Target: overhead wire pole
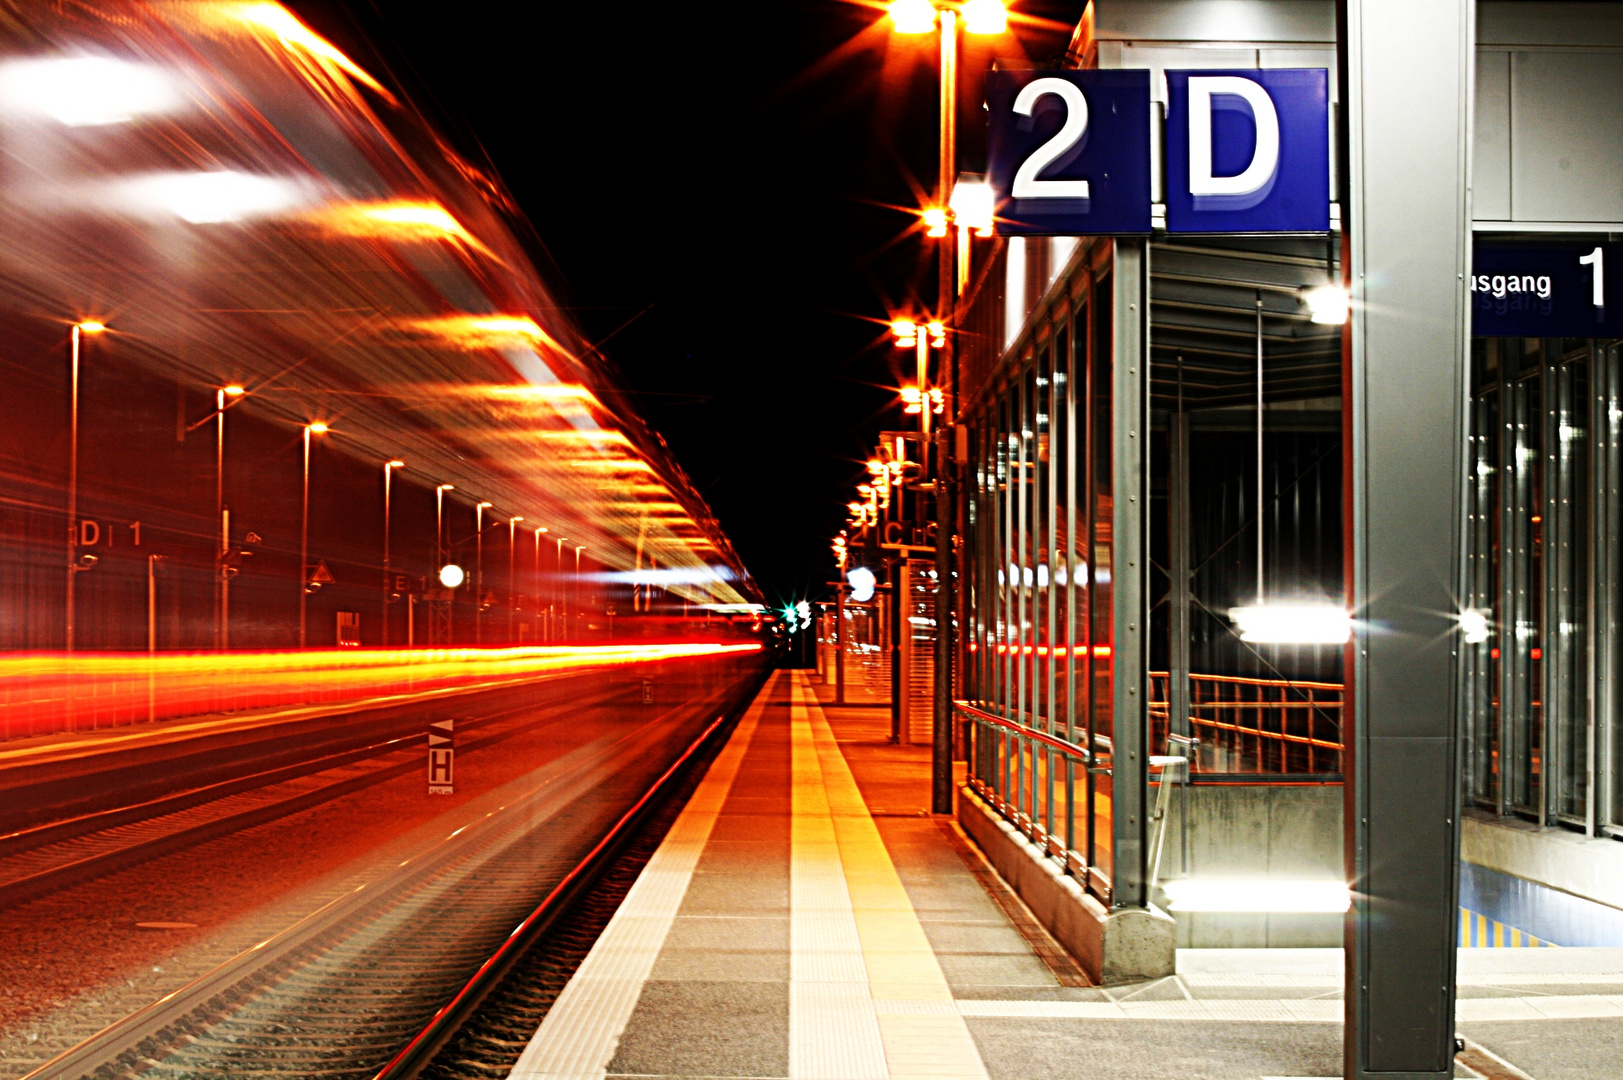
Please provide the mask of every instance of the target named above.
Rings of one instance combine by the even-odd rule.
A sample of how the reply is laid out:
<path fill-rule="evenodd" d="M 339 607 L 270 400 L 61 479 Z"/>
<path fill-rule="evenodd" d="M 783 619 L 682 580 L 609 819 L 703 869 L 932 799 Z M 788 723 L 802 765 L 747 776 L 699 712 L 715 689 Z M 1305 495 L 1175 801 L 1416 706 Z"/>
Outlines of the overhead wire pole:
<path fill-rule="evenodd" d="M 935 486 L 937 527 L 934 565 L 936 580 L 935 603 L 934 678 L 932 720 L 932 812 L 947 814 L 953 811 L 952 724 L 952 581 L 953 505 L 948 448 L 953 423 L 944 423 L 935 435 Z M 956 171 L 956 109 L 957 13 L 949 9 L 940 12 L 940 134 L 937 206 L 948 207 Z M 953 337 L 956 321 L 955 257 L 954 242 L 957 231 L 949 226 L 939 243 L 937 317 L 948 326 L 940 352 L 938 380 L 946 400 L 943 416 L 955 420 Z M 927 433 L 931 401 L 926 393 L 920 400 Z M 923 355 L 924 335 L 918 339 Z"/>

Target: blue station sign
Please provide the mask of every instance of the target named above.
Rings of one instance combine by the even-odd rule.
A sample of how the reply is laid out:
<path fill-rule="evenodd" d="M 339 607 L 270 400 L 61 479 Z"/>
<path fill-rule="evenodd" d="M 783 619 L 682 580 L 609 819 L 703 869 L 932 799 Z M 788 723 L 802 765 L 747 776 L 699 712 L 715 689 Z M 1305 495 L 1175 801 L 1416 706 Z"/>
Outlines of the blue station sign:
<path fill-rule="evenodd" d="M 1322 233 L 1330 229 L 1328 73 L 1323 69 L 1246 69 L 1235 71 L 1169 71 L 1165 174 L 1166 229 L 1172 233 Z M 1083 235 L 1151 232 L 1152 222 L 1150 73 L 1144 69 L 992 72 L 988 82 L 989 140 L 988 178 L 996 200 L 995 230 L 1001 235 Z"/>
<path fill-rule="evenodd" d="M 1472 335 L 1486 337 L 1623 337 L 1623 283 L 1609 279 L 1623 272 L 1623 245 L 1573 241 L 1478 241 L 1474 244 L 1470 285 Z"/>
<path fill-rule="evenodd" d="M 1329 168 L 1328 73 L 1323 69 L 1241 71 L 1169 71 L 1166 140 L 1166 224 L 1168 232 L 1224 233 L 1239 232 L 1326 232 L 1329 228 Z"/>
<path fill-rule="evenodd" d="M 1055 72 L 999 71 L 990 73 L 987 90 L 990 115 L 988 179 L 997 199 L 996 230 L 1000 235 L 1023 235 L 1145 233 L 1151 230 L 1150 125 L 1151 106 L 1148 70 L 1068 70 Z"/>

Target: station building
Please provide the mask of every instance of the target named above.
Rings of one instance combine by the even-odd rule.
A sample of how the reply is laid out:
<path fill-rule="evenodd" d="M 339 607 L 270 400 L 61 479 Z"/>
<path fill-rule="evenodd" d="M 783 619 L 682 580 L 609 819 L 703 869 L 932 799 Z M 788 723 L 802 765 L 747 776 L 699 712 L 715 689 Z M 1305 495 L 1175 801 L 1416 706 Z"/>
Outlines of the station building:
<path fill-rule="evenodd" d="M 1170 973 L 1175 947 L 1350 946 L 1364 972 L 1400 969 L 1405 949 L 1452 977 L 1452 946 L 1623 945 L 1623 712 L 1619 488 L 1623 459 L 1623 325 L 1602 266 L 1623 226 L 1623 3 L 1336 4 L 1317 0 L 1094 0 L 1077 26 L 1067 65 L 1149 70 L 1156 125 L 1165 118 L 1167 70 L 1326 69 L 1330 88 L 1330 230 L 1319 235 L 1196 235 L 1153 229 L 1148 235 L 1012 236 L 973 240 L 958 294 L 955 407 L 959 424 L 958 713 L 971 762 L 959 818 L 1098 978 Z M 1350 612 L 1350 638 L 1246 626 L 1255 608 Z M 1380 1030 L 1382 1010 L 1444 1008 L 1390 987 L 1359 1004 Z M 1398 1036 L 1369 1050 L 1360 1069 L 1392 1069 Z M 1325 286 L 1351 291 L 1351 315 L 1321 310 Z M 1164 200 L 1166 146 L 1155 144 L 1155 197 Z"/>

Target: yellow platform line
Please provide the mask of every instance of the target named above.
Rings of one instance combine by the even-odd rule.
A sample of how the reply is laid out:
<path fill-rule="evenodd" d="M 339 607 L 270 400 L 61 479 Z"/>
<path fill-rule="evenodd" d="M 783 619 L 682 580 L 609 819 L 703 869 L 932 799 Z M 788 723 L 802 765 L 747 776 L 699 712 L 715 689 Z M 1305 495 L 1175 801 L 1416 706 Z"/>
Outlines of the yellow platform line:
<path fill-rule="evenodd" d="M 829 725 L 803 675 L 795 675 L 792 720 L 795 822 L 792 860 L 815 857 L 828 865 L 830 837 L 844 885 L 845 900 L 865 977 L 861 1051 L 861 1073 L 796 1072 L 795 1037 L 819 1038 L 809 1027 L 796 1031 L 793 992 L 791 996 L 791 1077 L 838 1075 L 844 1080 L 876 1075 L 868 1016 L 876 1023 L 882 1054 L 883 1077 L 987 1079 L 988 1074 L 963 1017 L 953 1008 L 950 988 Z M 941 1002 L 940 1011 L 919 1009 L 919 1002 Z M 905 1012 L 891 1002 L 908 1004 Z M 839 1035 L 858 1034 L 849 1028 Z"/>

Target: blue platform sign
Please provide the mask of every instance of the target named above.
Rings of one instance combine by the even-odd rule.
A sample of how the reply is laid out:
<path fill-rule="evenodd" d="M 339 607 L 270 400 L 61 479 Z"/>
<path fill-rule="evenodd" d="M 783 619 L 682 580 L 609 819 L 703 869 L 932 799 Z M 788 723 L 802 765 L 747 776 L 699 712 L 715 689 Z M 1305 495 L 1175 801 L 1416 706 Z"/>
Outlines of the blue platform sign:
<path fill-rule="evenodd" d="M 1610 280 L 1623 275 L 1623 245 L 1584 242 L 1510 241 L 1477 241 L 1474 246 L 1470 284 L 1472 335 L 1483 337 L 1623 337 L 1623 282 Z"/>
<path fill-rule="evenodd" d="M 996 198 L 996 230 L 999 235 L 1063 235 L 1147 233 L 1151 231 L 1150 142 L 1150 87 L 1148 70 L 1066 70 L 1062 71 L 998 71 L 989 73 L 987 91 L 990 119 L 988 180 Z"/>
<path fill-rule="evenodd" d="M 1168 232 L 1221 233 L 1326 232 L 1329 227 L 1329 125 L 1328 72 L 1323 69 L 1259 69 L 1236 71 L 1166 71 L 1169 97 L 1166 133 L 1166 220 Z"/>

